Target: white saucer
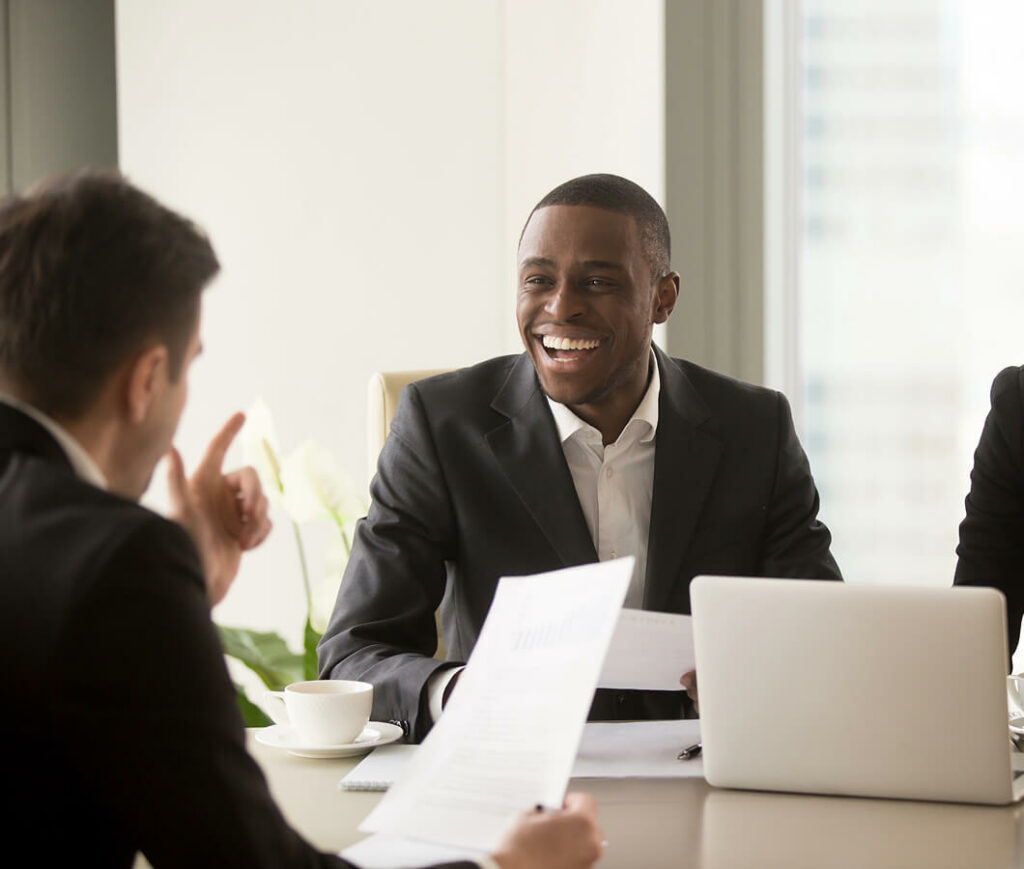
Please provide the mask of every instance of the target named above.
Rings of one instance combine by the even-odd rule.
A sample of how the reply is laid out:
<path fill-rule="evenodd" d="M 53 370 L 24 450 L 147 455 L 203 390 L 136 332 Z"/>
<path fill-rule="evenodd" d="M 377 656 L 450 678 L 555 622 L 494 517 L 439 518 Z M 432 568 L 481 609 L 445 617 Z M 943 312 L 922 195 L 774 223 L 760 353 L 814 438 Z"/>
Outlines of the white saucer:
<path fill-rule="evenodd" d="M 290 754 L 302 757 L 317 758 L 345 757 L 365 753 L 379 746 L 394 742 L 404 735 L 401 727 L 389 723 L 370 721 L 354 742 L 345 744 L 324 746 L 304 744 L 299 736 L 290 726 L 278 724 L 255 730 L 255 739 L 262 744 L 272 747 L 287 750 Z"/>

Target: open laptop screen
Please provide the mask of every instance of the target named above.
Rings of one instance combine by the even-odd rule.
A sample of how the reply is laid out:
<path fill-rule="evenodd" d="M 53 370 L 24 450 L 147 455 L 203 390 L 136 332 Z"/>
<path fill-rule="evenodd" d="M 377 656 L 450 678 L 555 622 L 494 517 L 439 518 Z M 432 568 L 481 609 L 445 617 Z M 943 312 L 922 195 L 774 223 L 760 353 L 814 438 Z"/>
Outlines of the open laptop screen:
<path fill-rule="evenodd" d="M 993 589 L 855 585 L 813 581 L 734 577 L 696 577 L 691 588 L 705 774 L 711 784 L 738 788 L 1002 804 L 1013 800 L 1005 681 L 1006 641 L 1003 596 Z"/>

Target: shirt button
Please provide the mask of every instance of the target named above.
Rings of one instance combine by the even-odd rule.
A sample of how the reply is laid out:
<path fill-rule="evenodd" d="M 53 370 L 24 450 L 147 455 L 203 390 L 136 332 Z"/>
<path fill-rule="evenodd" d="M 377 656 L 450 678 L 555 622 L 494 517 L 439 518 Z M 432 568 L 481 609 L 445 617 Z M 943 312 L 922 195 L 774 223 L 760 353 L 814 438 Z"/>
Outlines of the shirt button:
<path fill-rule="evenodd" d="M 605 472 L 605 474 L 607 478 L 611 478 L 613 475 L 613 469 L 610 467 L 608 467 Z"/>

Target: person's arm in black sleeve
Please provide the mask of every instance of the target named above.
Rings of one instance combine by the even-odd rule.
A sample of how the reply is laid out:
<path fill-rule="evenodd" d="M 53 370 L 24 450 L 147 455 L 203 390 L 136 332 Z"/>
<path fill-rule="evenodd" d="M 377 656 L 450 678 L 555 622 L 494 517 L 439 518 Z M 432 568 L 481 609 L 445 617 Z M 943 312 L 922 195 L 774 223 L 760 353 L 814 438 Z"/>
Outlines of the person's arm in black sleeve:
<path fill-rule="evenodd" d="M 958 560 L 954 581 L 954 585 L 994 587 L 1006 597 L 1008 649 L 1011 656 L 1018 643 L 1024 611 L 1024 370 L 1014 367 L 1003 370 L 996 378 L 991 389 L 991 406 L 974 457 L 970 490 L 965 501 L 966 515 L 959 528 Z"/>
<path fill-rule="evenodd" d="M 445 591 L 446 562 L 455 556 L 455 528 L 448 491 L 427 418 L 414 384 L 403 390 L 371 489 L 371 504 L 367 518 L 358 524 L 351 553 L 330 622 L 318 646 L 320 678 L 356 679 L 374 684 L 373 719 L 400 722 L 413 742 L 421 740 L 431 726 L 426 686 L 431 674 L 450 665 L 432 658 L 438 644 L 434 614 Z"/>
<path fill-rule="evenodd" d="M 245 749 L 244 730 L 210 614 L 197 556 L 189 538 L 177 525 L 154 518 L 153 522 L 132 531 L 116 548 L 77 603 L 59 654 L 67 658 L 65 678 L 59 686 L 69 728 L 73 729 L 81 775 L 95 784 L 95 795 L 155 869 L 166 866 L 213 867 L 353 867 L 341 857 L 318 852 L 288 825 L 271 797 L 261 770 Z M 446 869 L 477 869 L 477 862 L 445 864 Z"/>
<path fill-rule="evenodd" d="M 180 527 L 155 516 L 120 540 L 78 599 L 58 653 L 67 658 L 61 690 L 80 751 L 76 757 L 83 778 L 95 784 L 95 794 L 153 866 L 190 866 L 303 867 L 347 865 L 337 857 L 316 852 L 286 823 L 269 794 L 261 771 L 245 749 L 243 727 L 210 613 L 198 558 L 190 539 Z"/>

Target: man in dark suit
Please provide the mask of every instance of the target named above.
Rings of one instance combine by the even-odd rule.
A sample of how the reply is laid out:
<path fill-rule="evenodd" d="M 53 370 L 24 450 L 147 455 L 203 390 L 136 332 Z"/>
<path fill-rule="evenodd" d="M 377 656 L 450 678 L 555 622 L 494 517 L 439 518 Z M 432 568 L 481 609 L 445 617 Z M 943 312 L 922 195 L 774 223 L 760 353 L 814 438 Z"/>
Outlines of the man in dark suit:
<path fill-rule="evenodd" d="M 966 515 L 959 528 L 958 560 L 954 581 L 955 585 L 995 587 L 1006 597 L 1008 650 L 1011 657 L 1018 645 L 1024 613 L 1024 367 L 1008 367 L 998 374 L 991 387 L 991 406 L 974 457 L 970 491 L 965 500 Z"/>
<path fill-rule="evenodd" d="M 380 458 L 368 517 L 360 524 L 331 622 L 319 646 L 320 676 L 366 680 L 375 684 L 374 716 L 402 723 L 411 739 L 420 740 L 440 713 L 462 663 L 473 648 L 500 576 L 534 573 L 629 554 L 638 560 L 626 606 L 688 614 L 690 578 L 701 573 L 839 579 L 828 531 L 817 519 L 818 495 L 783 396 L 668 357 L 651 343 L 653 325 L 667 321 L 679 292 L 679 275 L 671 271 L 668 223 L 660 206 L 638 186 L 614 175 L 577 178 L 553 190 L 534 209 L 520 238 L 517 316 L 526 354 L 497 359 L 413 384 L 404 391 Z M 682 692 L 597 692 L 590 717 L 610 719 L 672 718 L 691 712 Z M 435 661 L 434 610 L 439 604 L 449 662 Z M 694 673 L 683 679 L 693 695 Z"/>
<path fill-rule="evenodd" d="M 261 773 L 245 748 L 243 728 L 210 614 L 235 577 L 242 552 L 259 544 L 269 531 L 265 499 L 252 469 L 223 475 L 222 459 L 244 419 L 236 414 L 216 437 L 190 480 L 171 444 L 186 398 L 188 369 L 199 351 L 200 293 L 219 268 L 209 241 L 191 224 L 113 174 L 81 173 L 0 205 L 0 610 L 5 618 L 0 644 L 5 676 L 0 708 L 0 737 L 6 747 L 4 832 L 9 847 L 39 849 L 32 862 L 130 867 L 138 850 L 157 866 L 283 866 L 348 865 L 333 855 L 319 854 L 289 827 L 272 801 Z M 577 795 L 565 811 L 523 818 L 493 857 L 503 867 L 590 865 L 601 851 L 591 802 Z M 136 504 L 162 455 L 170 455 L 168 482 L 175 522 Z"/>

